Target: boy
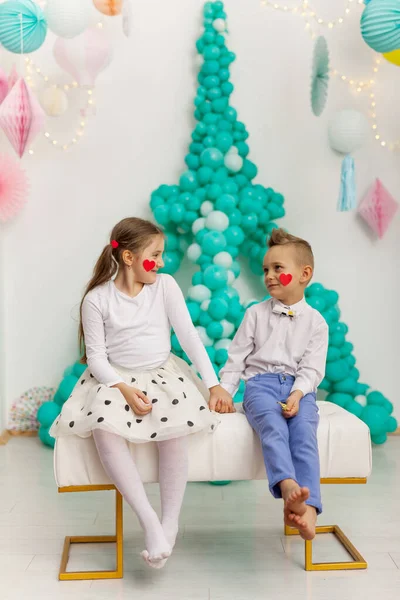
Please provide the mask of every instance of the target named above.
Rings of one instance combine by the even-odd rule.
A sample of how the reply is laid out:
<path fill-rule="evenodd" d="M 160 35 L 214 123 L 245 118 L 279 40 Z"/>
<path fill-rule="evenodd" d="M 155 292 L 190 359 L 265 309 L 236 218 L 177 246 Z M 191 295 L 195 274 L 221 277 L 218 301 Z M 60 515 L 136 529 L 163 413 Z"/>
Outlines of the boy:
<path fill-rule="evenodd" d="M 313 276 L 314 259 L 310 243 L 276 228 L 270 237 L 263 263 L 266 286 L 271 298 L 249 308 L 229 348 L 229 359 L 220 374 L 222 387 L 233 396 L 242 377 L 246 382 L 243 408 L 248 420 L 260 439 L 271 493 L 275 498 L 284 498 L 284 523 L 297 528 L 304 539 L 314 539 L 317 516 L 322 510 L 320 491 L 320 474 L 317 435 L 319 417 L 316 402 L 316 389 L 324 377 L 328 340 L 328 327 L 323 317 L 305 302 L 304 291 Z M 226 401 L 211 394 L 210 409 L 228 413 L 232 407 L 225 407 Z"/>

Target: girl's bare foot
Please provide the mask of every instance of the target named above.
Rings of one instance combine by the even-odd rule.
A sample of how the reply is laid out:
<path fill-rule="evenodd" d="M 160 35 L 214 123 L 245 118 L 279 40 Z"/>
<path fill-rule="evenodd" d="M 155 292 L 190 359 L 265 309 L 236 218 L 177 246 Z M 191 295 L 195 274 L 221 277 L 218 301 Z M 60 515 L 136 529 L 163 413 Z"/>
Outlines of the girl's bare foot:
<path fill-rule="evenodd" d="M 289 521 L 289 525 L 293 527 L 298 529 L 301 537 L 305 540 L 311 540 L 315 537 L 316 531 L 317 514 L 315 508 L 307 505 L 306 508 L 306 512 L 302 516 L 292 513 L 290 513 L 288 517 Z"/>

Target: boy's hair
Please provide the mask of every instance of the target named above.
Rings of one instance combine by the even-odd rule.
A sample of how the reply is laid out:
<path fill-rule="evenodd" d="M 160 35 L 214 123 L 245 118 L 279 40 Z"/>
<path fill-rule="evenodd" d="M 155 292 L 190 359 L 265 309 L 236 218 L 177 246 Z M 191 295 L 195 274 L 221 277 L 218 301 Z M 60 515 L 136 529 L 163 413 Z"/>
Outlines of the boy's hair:
<path fill-rule="evenodd" d="M 297 237 L 290 234 L 281 228 L 273 229 L 273 230 L 267 244 L 269 249 L 275 246 L 291 245 L 294 249 L 298 260 L 301 265 L 310 265 L 314 270 L 314 258 L 311 246 L 306 240 Z"/>
<path fill-rule="evenodd" d="M 87 285 L 80 306 L 79 346 L 83 353 L 81 362 L 86 362 L 86 354 L 84 342 L 84 335 L 82 323 L 82 310 L 83 302 L 87 294 L 94 288 L 107 282 L 116 274 L 118 267 L 122 265 L 122 251 L 129 250 L 134 254 L 141 252 L 151 243 L 153 238 L 158 235 L 165 237 L 163 230 L 152 222 L 142 219 L 133 217 L 124 219 L 115 225 L 110 236 L 110 241 L 104 248 L 95 265 L 92 278 Z M 115 249 L 110 242 L 114 240 L 119 243 Z"/>

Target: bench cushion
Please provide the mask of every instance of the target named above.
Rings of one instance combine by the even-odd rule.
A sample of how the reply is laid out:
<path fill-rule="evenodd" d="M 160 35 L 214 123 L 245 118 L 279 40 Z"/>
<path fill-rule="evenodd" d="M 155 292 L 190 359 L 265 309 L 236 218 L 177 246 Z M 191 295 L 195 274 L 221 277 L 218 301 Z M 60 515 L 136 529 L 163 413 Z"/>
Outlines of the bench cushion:
<path fill-rule="evenodd" d="M 189 436 L 189 481 L 212 481 L 265 479 L 266 476 L 260 442 L 248 423 L 240 405 L 236 405 L 237 413 L 220 415 L 221 422 L 214 434 L 200 432 Z M 318 439 L 321 468 L 321 478 L 364 478 L 370 475 L 372 464 L 370 434 L 367 425 L 350 413 L 337 405 L 327 402 L 318 402 L 320 414 L 320 422 L 318 430 Z M 97 453 L 93 437 L 83 438 L 73 435 L 58 438 L 55 446 L 54 457 L 55 476 L 58 487 L 107 484 L 111 483 L 104 471 Z M 158 456 L 156 444 L 152 442 L 147 444 L 130 444 L 130 449 L 135 459 L 142 478 L 145 483 L 153 483 L 158 481 Z"/>

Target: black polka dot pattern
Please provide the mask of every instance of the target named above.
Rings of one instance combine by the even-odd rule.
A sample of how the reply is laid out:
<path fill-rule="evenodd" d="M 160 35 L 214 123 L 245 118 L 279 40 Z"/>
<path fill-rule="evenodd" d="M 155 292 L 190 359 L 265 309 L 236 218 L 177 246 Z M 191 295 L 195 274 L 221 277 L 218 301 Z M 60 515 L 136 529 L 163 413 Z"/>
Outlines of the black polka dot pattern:
<path fill-rule="evenodd" d="M 69 427 L 72 428 L 74 425 L 74 421 L 72 421 L 69 423 Z"/>
<path fill-rule="evenodd" d="M 153 379 L 151 382 L 154 384 L 157 384 L 157 381 Z"/>
<path fill-rule="evenodd" d="M 187 397 L 185 393 L 186 392 L 183 392 L 183 396 L 186 400 Z"/>
<path fill-rule="evenodd" d="M 129 405 L 127 403 L 125 406 L 125 410 L 128 412 L 130 409 Z"/>
<path fill-rule="evenodd" d="M 93 414 L 91 411 L 87 413 L 87 416 L 89 416 Z"/>
<path fill-rule="evenodd" d="M 161 417 L 161 422 L 165 423 L 166 421 L 167 423 L 168 419 L 167 417 L 163 417 L 162 419 Z"/>
<path fill-rule="evenodd" d="M 160 374 L 156 374 L 158 375 L 158 377 L 162 378 L 164 377 Z"/>
<path fill-rule="evenodd" d="M 204 406 L 200 406 L 200 411 L 204 410 L 207 408 Z"/>
<path fill-rule="evenodd" d="M 82 385 L 84 384 L 86 380 L 84 378 L 81 382 L 81 386 Z"/>
<path fill-rule="evenodd" d="M 136 382 L 136 378 L 132 377 L 131 379 L 131 383 L 132 383 Z"/>
<path fill-rule="evenodd" d="M 98 423 L 100 423 L 104 421 L 104 417 L 99 417 L 97 420 Z"/>
<path fill-rule="evenodd" d="M 147 391 L 142 390 L 142 393 L 147 396 Z"/>
<path fill-rule="evenodd" d="M 184 378 L 182 377 L 177 378 L 182 382 L 184 382 Z"/>
<path fill-rule="evenodd" d="M 163 383 L 161 384 L 166 385 L 166 382 L 164 381 L 161 382 Z"/>
<path fill-rule="evenodd" d="M 136 419 L 136 423 L 138 423 L 138 424 L 142 422 L 142 419 Z"/>
<path fill-rule="evenodd" d="M 152 404 L 154 404 L 158 402 L 158 399 L 156 398 L 152 400 Z"/>
<path fill-rule="evenodd" d="M 154 433 L 150 436 L 152 440 L 153 439 L 157 436 L 157 433 Z"/>
<path fill-rule="evenodd" d="M 99 393 L 101 389 L 101 386 L 100 386 L 97 391 L 97 393 Z"/>
<path fill-rule="evenodd" d="M 127 425 L 130 429 L 131 427 L 132 422 L 131 424 L 131 422 L 127 422 Z"/>
<path fill-rule="evenodd" d="M 105 400 L 104 404 L 108 406 L 109 405 L 111 404 L 111 400 Z"/>
<path fill-rule="evenodd" d="M 195 424 L 191 421 L 188 421 L 187 424 L 189 427 L 193 427 L 194 425 Z"/>
<path fill-rule="evenodd" d="M 174 399 L 172 402 L 173 405 L 176 405 L 180 402 L 179 401 L 178 399 Z"/>
<path fill-rule="evenodd" d="M 90 373 L 90 378 L 94 378 L 93 374 Z"/>

